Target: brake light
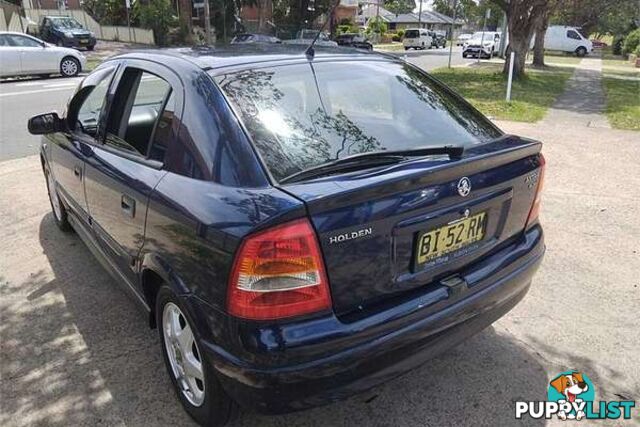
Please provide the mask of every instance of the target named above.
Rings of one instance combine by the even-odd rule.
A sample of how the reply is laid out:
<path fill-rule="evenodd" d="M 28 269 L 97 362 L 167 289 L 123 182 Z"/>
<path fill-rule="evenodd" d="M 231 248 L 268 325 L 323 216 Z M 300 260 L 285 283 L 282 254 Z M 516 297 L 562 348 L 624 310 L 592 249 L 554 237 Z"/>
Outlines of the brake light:
<path fill-rule="evenodd" d="M 314 231 L 307 219 L 299 219 L 250 236 L 243 241 L 237 253 L 228 287 L 227 307 L 230 314 L 242 318 L 261 320 L 286 318 L 315 312 L 331 308 L 331 299 L 319 245 Z"/>
<path fill-rule="evenodd" d="M 538 218 L 540 210 L 542 194 L 546 165 L 546 161 L 543 155 L 540 153 L 540 161 L 538 182 L 534 200 L 527 220 L 526 227 L 527 228 Z"/>

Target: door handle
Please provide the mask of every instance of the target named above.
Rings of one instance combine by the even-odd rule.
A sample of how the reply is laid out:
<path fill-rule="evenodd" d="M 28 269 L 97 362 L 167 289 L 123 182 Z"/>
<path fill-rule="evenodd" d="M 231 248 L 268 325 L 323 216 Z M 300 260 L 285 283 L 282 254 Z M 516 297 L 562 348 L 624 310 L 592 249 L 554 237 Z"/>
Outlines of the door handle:
<path fill-rule="evenodd" d="M 81 180 L 82 178 L 82 170 L 80 166 L 75 166 L 74 169 L 74 174 L 77 178 Z"/>
<path fill-rule="evenodd" d="M 125 194 L 123 194 L 121 198 L 121 208 L 124 214 L 132 218 L 135 216 L 135 200 L 131 197 Z"/>

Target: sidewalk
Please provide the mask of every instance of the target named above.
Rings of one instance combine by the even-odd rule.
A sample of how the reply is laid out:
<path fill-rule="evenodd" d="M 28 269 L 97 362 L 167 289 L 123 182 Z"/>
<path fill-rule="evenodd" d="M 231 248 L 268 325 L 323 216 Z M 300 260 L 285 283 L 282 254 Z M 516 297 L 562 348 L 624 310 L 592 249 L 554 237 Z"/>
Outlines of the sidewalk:
<path fill-rule="evenodd" d="M 580 64 L 576 66 L 574 73 L 567 83 L 564 92 L 556 100 L 554 104 L 548 111 L 544 119 L 540 122 L 540 126 L 574 127 L 611 128 L 604 114 L 605 106 L 605 96 L 602 85 L 602 59 L 594 57 L 582 59 Z"/>

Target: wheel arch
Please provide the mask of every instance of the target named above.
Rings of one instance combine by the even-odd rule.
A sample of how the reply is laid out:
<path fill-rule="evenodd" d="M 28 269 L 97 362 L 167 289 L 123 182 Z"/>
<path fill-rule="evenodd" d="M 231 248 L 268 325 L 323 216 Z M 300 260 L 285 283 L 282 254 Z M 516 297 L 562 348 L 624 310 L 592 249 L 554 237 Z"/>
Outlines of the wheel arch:
<path fill-rule="evenodd" d="M 176 295 L 183 296 L 190 294 L 191 292 L 168 263 L 156 254 L 150 253 L 146 253 L 142 259 L 140 274 L 140 280 L 142 293 L 146 303 L 149 307 L 149 326 L 153 329 L 157 327 L 155 316 L 155 308 L 156 298 L 159 290 L 163 285 L 167 285 Z"/>

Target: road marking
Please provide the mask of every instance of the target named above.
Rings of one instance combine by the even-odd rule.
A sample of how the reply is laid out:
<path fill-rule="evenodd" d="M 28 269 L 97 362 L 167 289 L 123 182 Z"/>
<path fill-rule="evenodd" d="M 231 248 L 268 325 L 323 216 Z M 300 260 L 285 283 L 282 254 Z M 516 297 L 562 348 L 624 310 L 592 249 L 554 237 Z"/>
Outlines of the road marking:
<path fill-rule="evenodd" d="M 38 90 L 24 91 L 18 92 L 0 93 L 0 97 L 4 97 L 21 95 L 25 95 L 41 93 L 48 92 L 58 91 L 72 89 L 72 87 L 58 87 L 56 88 L 44 89 Z"/>
<path fill-rule="evenodd" d="M 42 86 L 45 88 L 53 88 L 72 87 L 76 87 L 77 85 L 77 83 L 76 83 L 70 82 L 72 83 L 68 83 L 50 84 Z"/>

